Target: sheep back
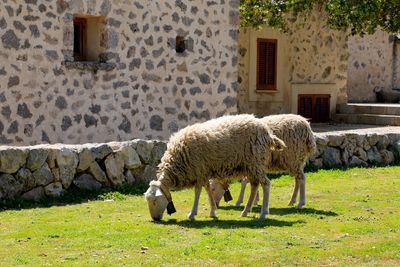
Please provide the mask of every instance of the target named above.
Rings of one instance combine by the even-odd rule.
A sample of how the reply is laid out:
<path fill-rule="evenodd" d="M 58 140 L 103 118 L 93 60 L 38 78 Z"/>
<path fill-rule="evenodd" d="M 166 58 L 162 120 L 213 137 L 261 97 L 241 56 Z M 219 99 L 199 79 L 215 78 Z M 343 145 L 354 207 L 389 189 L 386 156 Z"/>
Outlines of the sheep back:
<path fill-rule="evenodd" d="M 171 137 L 168 143 L 166 152 L 162 158 L 159 166 L 158 179 L 167 179 L 169 184 L 174 188 L 179 189 L 187 187 L 191 187 L 199 183 L 203 185 L 207 184 L 210 178 L 221 180 L 230 177 L 241 177 L 245 175 L 249 177 L 254 177 L 260 172 L 264 171 L 269 158 L 270 148 L 274 146 L 274 136 L 268 127 L 258 119 L 251 115 L 237 115 L 233 116 L 227 116 L 205 122 L 192 125 L 181 130 Z"/>
<path fill-rule="evenodd" d="M 309 123 L 306 119 L 301 116 L 292 114 L 284 114 L 280 115 L 273 115 L 262 118 L 261 120 L 268 125 L 275 135 L 283 141 L 286 145 L 287 149 L 286 149 L 279 153 L 272 151 L 269 164 L 269 172 L 288 172 L 292 175 L 295 175 L 302 171 L 307 160 L 316 150 L 316 143 L 314 135 Z"/>

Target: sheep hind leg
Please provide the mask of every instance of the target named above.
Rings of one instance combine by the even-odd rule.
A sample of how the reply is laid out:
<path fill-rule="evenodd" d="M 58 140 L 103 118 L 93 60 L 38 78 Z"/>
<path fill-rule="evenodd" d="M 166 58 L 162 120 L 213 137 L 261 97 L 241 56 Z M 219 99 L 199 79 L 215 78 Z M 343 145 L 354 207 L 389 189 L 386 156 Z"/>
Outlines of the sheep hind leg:
<path fill-rule="evenodd" d="M 251 183 L 251 192 L 247 203 L 244 209 L 241 214 L 241 217 L 246 217 L 247 215 L 251 210 L 252 206 L 254 202 L 255 196 L 257 192 L 258 188 L 258 183 Z"/>
<path fill-rule="evenodd" d="M 287 204 L 290 206 L 294 205 L 296 202 L 297 197 L 299 190 L 299 182 L 297 178 L 296 177 L 295 182 L 294 188 L 290 202 Z"/>
<path fill-rule="evenodd" d="M 236 204 L 235 202 L 235 207 L 239 207 L 243 201 L 244 197 L 244 193 L 245 193 L 246 186 L 248 182 L 246 178 L 243 178 L 241 181 L 241 190 L 238 198 Z"/>
<path fill-rule="evenodd" d="M 188 219 L 190 220 L 194 220 L 195 219 L 195 215 L 197 215 L 199 200 L 201 192 L 202 186 L 200 185 L 196 185 L 195 188 L 195 196 L 193 206 L 191 211 L 188 215 Z"/>
<path fill-rule="evenodd" d="M 297 206 L 298 209 L 301 209 L 306 203 L 306 177 L 303 171 L 296 177 L 296 181 L 300 182 L 299 183 L 299 189 L 300 195 L 299 202 Z"/>
<path fill-rule="evenodd" d="M 208 197 L 210 208 L 210 217 L 215 218 L 217 217 L 216 214 L 217 205 L 216 204 L 210 187 L 208 183 L 205 187 L 206 191 L 208 195 Z"/>
<path fill-rule="evenodd" d="M 263 198 L 262 205 L 259 217 L 260 220 L 264 220 L 267 213 L 268 215 L 269 213 L 269 207 L 270 185 L 270 181 L 267 176 L 266 176 L 262 178 L 261 184 L 263 191 Z"/>

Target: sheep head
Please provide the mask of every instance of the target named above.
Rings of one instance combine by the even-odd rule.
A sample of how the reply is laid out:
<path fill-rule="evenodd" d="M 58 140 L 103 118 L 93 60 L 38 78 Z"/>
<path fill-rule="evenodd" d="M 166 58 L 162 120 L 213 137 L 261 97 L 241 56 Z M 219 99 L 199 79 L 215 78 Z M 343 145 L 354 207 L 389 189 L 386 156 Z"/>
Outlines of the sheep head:
<path fill-rule="evenodd" d="M 218 208 L 219 206 L 219 204 L 226 191 L 220 182 L 215 180 L 210 180 L 209 183 L 213 198 L 217 206 Z"/>
<path fill-rule="evenodd" d="M 169 215 L 175 212 L 175 211 L 169 190 L 163 187 L 162 183 L 159 181 L 151 181 L 149 185 L 150 186 L 144 195 L 146 200 L 147 200 L 150 213 L 152 219 L 158 221 L 162 219 L 164 211 L 167 207 Z"/>

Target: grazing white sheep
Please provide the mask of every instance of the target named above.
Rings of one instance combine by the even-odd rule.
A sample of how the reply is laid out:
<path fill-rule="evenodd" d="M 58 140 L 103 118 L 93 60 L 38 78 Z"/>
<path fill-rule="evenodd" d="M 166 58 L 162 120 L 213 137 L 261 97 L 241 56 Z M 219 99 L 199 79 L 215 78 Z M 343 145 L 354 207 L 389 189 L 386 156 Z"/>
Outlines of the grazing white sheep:
<path fill-rule="evenodd" d="M 274 115 L 265 117 L 261 119 L 272 131 L 274 134 L 284 142 L 287 148 L 283 151 L 278 153 L 272 152 L 271 156 L 268 163 L 268 173 L 275 173 L 286 172 L 295 177 L 295 184 L 292 196 L 289 205 L 296 203 L 298 192 L 300 192 L 300 198 L 297 207 L 300 209 L 306 202 L 305 190 L 306 178 L 304 171 L 304 167 L 308 158 L 315 152 L 316 148 L 315 138 L 308 121 L 299 115 L 287 114 L 282 115 Z M 218 181 L 211 180 L 210 184 L 214 199 L 218 207 L 221 198 L 228 189 L 229 185 Z M 243 201 L 245 188 L 248 181 L 245 177 L 241 183 L 241 191 L 235 206 L 239 206 Z"/>
<path fill-rule="evenodd" d="M 195 197 L 193 206 L 188 218 L 192 221 L 197 213 L 199 198 L 203 186 L 208 194 L 210 206 L 210 216 L 215 217 L 216 206 L 209 185 L 209 178 L 221 181 L 225 181 L 235 178 L 246 176 L 250 182 L 252 189 L 248 202 L 241 215 L 246 216 L 250 212 L 258 186 L 262 185 L 264 195 L 263 204 L 260 214 L 260 219 L 264 219 L 267 212 L 266 205 L 268 201 L 270 180 L 265 176 L 267 163 L 271 161 L 271 150 L 282 150 L 286 145 L 273 134 L 267 125 L 252 115 L 238 115 L 234 116 L 227 116 L 192 125 L 181 130 L 171 137 L 168 143 L 166 151 L 158 167 L 157 180 L 150 182 L 150 186 L 144 196 L 148 203 L 151 216 L 154 220 L 161 220 L 166 207 L 168 215 L 175 211 L 169 189 L 195 188 Z"/>

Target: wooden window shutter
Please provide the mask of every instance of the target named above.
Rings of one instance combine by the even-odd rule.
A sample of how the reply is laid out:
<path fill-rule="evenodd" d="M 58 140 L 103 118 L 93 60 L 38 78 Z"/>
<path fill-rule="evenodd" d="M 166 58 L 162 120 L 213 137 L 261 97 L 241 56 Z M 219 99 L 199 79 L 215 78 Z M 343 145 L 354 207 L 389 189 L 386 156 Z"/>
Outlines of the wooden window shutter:
<path fill-rule="evenodd" d="M 277 40 L 273 39 L 257 39 L 257 78 L 256 76 L 257 81 L 256 90 L 277 90 L 276 82 L 277 70 Z"/>
<path fill-rule="evenodd" d="M 306 118 L 311 120 L 311 122 L 325 122 L 329 121 L 330 117 L 330 95 L 298 95 L 298 114 Z"/>

